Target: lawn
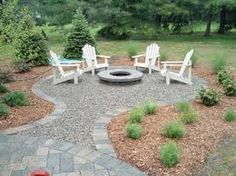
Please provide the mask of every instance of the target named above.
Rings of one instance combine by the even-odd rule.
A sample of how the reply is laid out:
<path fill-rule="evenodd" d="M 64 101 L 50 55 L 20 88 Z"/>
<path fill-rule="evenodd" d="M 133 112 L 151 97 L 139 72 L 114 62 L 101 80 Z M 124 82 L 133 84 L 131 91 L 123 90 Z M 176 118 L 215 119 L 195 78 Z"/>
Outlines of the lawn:
<path fill-rule="evenodd" d="M 157 39 L 149 40 L 108 40 L 97 38 L 97 46 L 98 52 L 104 54 L 114 56 L 128 56 L 128 52 L 130 48 L 135 48 L 136 52 L 140 53 L 144 52 L 145 48 L 149 43 L 156 42 L 160 45 L 161 51 L 161 56 L 166 58 L 170 60 L 182 59 L 187 50 L 191 48 L 195 49 L 195 55 L 199 60 L 204 61 L 208 61 L 218 55 L 221 55 L 227 59 L 230 64 L 234 66 L 236 65 L 236 61 L 235 57 L 236 53 L 236 33 L 225 35 L 219 35 L 215 34 L 210 37 L 206 38 L 202 36 L 202 33 L 194 33 L 196 34 L 184 35 L 171 35 L 161 36 Z M 39 30 L 43 29 L 47 35 L 48 39 L 48 43 L 49 49 L 61 54 L 63 51 L 66 39 L 66 35 L 71 27 L 69 25 L 62 28 L 51 27 L 47 27 L 39 28 Z M 0 45 L 0 61 L 1 65 L 5 63 L 10 61 L 14 56 L 13 49 L 9 46 L 4 45 Z M 91 30 L 93 34 L 96 34 L 98 28 L 92 28 Z"/>

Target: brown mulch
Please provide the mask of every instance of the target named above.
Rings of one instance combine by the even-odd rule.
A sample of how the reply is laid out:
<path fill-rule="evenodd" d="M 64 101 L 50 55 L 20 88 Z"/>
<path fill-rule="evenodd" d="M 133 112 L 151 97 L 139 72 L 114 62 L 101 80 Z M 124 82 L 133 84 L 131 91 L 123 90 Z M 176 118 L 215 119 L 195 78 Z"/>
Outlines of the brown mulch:
<path fill-rule="evenodd" d="M 17 90 L 26 92 L 27 95 L 29 99 L 30 104 L 29 106 L 19 107 L 11 107 L 9 116 L 5 119 L 0 119 L 0 129 L 5 129 L 7 128 L 19 126 L 30 123 L 34 121 L 44 117 L 50 113 L 54 110 L 54 105 L 36 96 L 31 90 L 32 86 L 41 78 L 51 73 L 51 71 L 50 67 L 35 67 L 37 68 L 33 68 L 30 72 L 22 73 L 13 73 L 14 78 L 16 81 L 5 84 L 7 85 L 11 91 L 15 91 Z"/>
<path fill-rule="evenodd" d="M 198 100 L 194 100 L 192 103 L 193 108 L 198 112 L 199 120 L 196 124 L 186 125 L 186 135 L 181 139 L 176 141 L 181 147 L 181 161 L 173 168 L 166 168 L 161 162 L 159 158 L 159 150 L 161 145 L 170 140 L 162 135 L 162 128 L 164 123 L 170 120 L 178 118 L 180 114 L 177 113 L 174 106 L 163 106 L 159 108 L 157 113 L 154 115 L 146 117 L 141 124 L 144 130 L 143 136 L 138 140 L 133 140 L 126 137 L 124 131 L 125 124 L 127 120 L 127 112 L 112 120 L 108 127 L 108 133 L 119 159 L 126 161 L 152 176 L 157 175 L 177 175 L 181 176 L 186 175 L 191 175 L 194 170 L 202 167 L 207 157 L 217 146 L 217 144 L 227 137 L 230 137 L 234 132 L 236 128 L 236 122 L 228 123 L 224 121 L 223 116 L 225 109 L 232 107 L 236 107 L 236 97 L 227 97 L 222 94 L 222 88 L 217 84 L 216 77 L 211 73 L 209 68 L 205 68 L 201 65 L 197 65 L 192 72 L 208 81 L 208 86 L 217 89 L 222 95 L 220 103 L 216 106 L 212 107 L 207 107 L 201 104 Z"/>

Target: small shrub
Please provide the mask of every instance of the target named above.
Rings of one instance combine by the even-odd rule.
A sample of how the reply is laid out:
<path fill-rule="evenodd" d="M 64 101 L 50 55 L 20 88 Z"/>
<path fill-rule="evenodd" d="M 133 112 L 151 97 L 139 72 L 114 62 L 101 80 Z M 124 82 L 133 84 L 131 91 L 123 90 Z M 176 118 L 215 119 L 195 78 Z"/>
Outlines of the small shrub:
<path fill-rule="evenodd" d="M 224 81 L 229 78 L 230 78 L 230 77 L 227 71 L 223 70 L 219 71 L 217 75 L 218 79 L 218 82 L 221 84 L 223 84 L 223 80 Z"/>
<path fill-rule="evenodd" d="M 146 102 L 144 105 L 144 111 L 145 115 L 148 115 L 155 114 L 157 108 L 157 104 L 152 102 Z"/>
<path fill-rule="evenodd" d="M 128 54 L 130 58 L 133 56 L 137 55 L 137 50 L 134 46 L 130 46 L 128 49 Z"/>
<path fill-rule="evenodd" d="M 179 112 L 186 112 L 191 110 L 192 108 L 190 103 L 186 102 L 179 102 L 177 103 L 176 104 L 176 110 Z"/>
<path fill-rule="evenodd" d="M 14 62 L 15 70 L 16 68 L 17 72 L 21 73 L 26 72 L 31 70 L 31 67 L 29 63 L 28 63 L 24 60 L 18 60 Z"/>
<path fill-rule="evenodd" d="M 191 58 L 192 64 L 192 68 L 194 68 L 194 67 L 198 62 L 199 59 L 198 58 L 194 53 L 193 56 Z"/>
<path fill-rule="evenodd" d="M 0 82 L 3 83 L 8 83 L 14 81 L 14 79 L 12 73 L 10 71 L 4 70 L 1 69 L 0 72 Z"/>
<path fill-rule="evenodd" d="M 4 95 L 3 100 L 6 104 L 12 107 L 19 106 L 24 106 L 28 105 L 28 101 L 27 97 L 25 93 L 20 91 L 14 91 L 16 92 L 11 92 Z"/>
<path fill-rule="evenodd" d="M 164 125 L 164 132 L 163 132 L 166 137 L 171 138 L 178 138 L 178 139 L 183 137 L 185 133 L 184 125 L 180 122 L 176 121 L 172 121 L 167 123 Z"/>
<path fill-rule="evenodd" d="M 212 61 L 212 67 L 215 74 L 216 74 L 220 71 L 224 70 L 227 64 L 226 59 L 224 55 L 217 55 Z"/>
<path fill-rule="evenodd" d="M 181 121 L 186 124 L 189 124 L 197 122 L 198 118 L 197 113 L 194 111 L 190 111 L 188 112 L 184 112 L 181 116 Z"/>
<path fill-rule="evenodd" d="M 8 116 L 9 112 L 9 108 L 5 105 L 6 104 L 0 103 L 0 119 L 4 119 Z"/>
<path fill-rule="evenodd" d="M 0 83 L 0 93 L 5 93 L 9 92 L 9 89 L 2 83 Z"/>
<path fill-rule="evenodd" d="M 227 110 L 224 116 L 224 119 L 228 122 L 230 122 L 236 120 L 236 114 L 235 110 L 232 109 L 228 109 L 230 110 Z"/>
<path fill-rule="evenodd" d="M 171 142 L 167 143 L 161 146 L 160 151 L 160 159 L 164 165 L 168 167 L 172 167 L 176 165 L 179 162 L 180 158 L 180 150 L 178 146 L 175 142 Z"/>
<path fill-rule="evenodd" d="M 202 87 L 199 91 L 198 94 L 199 97 L 203 104 L 207 106 L 213 106 L 217 104 L 218 104 L 219 100 L 220 100 L 219 96 L 217 92 L 211 89 L 207 89 Z"/>
<path fill-rule="evenodd" d="M 224 91 L 225 95 L 230 96 L 236 96 L 236 82 L 232 79 L 227 78 L 227 80 L 226 78 L 223 82 Z"/>
<path fill-rule="evenodd" d="M 140 123 L 143 119 L 144 118 L 144 114 L 143 109 L 139 108 L 135 108 L 129 112 L 129 114 L 128 118 L 131 123 Z"/>
<path fill-rule="evenodd" d="M 140 124 L 137 124 L 133 123 L 135 124 L 128 123 L 126 127 L 126 133 L 129 138 L 135 139 L 139 139 L 141 137 L 142 133 L 142 128 Z"/>

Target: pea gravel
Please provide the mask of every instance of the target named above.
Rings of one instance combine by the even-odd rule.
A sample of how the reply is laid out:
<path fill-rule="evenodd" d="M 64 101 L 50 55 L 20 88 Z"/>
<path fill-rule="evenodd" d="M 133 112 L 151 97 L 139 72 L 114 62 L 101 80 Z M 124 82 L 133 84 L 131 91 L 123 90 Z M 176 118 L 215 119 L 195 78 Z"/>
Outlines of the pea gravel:
<path fill-rule="evenodd" d="M 160 73 L 154 73 L 150 75 L 145 74 L 142 81 L 138 83 L 126 85 L 122 84 L 115 85 L 109 84 L 99 81 L 98 77 L 90 74 L 83 74 L 78 85 L 71 83 L 64 83 L 57 85 L 52 85 L 52 79 L 46 81 L 40 85 L 40 89 L 46 94 L 64 102 L 67 106 L 66 110 L 59 119 L 44 125 L 21 132 L 26 135 L 36 136 L 41 136 L 58 140 L 87 145 L 94 148 L 94 143 L 92 137 L 92 131 L 95 120 L 102 116 L 107 112 L 122 107 L 131 107 L 149 100 L 152 101 L 157 101 L 166 104 L 172 104 L 181 101 L 187 101 L 192 99 L 195 97 L 196 91 L 200 86 L 204 84 L 204 81 L 195 77 L 193 79 L 193 85 L 188 85 L 176 82 L 174 82 L 170 85 L 166 85 L 164 80 Z"/>

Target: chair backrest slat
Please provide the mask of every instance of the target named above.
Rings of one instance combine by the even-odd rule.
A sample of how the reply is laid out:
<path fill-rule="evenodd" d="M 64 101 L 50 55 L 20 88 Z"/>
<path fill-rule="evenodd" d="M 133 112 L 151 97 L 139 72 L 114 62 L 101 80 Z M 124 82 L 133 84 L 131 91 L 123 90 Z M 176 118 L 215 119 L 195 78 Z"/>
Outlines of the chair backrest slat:
<path fill-rule="evenodd" d="M 189 51 L 186 55 L 180 70 L 179 75 L 183 75 L 185 71 L 185 70 L 189 64 L 190 62 L 190 60 L 193 54 L 194 50 L 193 49 Z"/>
<path fill-rule="evenodd" d="M 148 46 L 147 45 L 146 53 L 145 64 L 149 65 L 149 61 L 150 57 L 152 59 L 150 65 L 153 66 L 155 65 L 157 59 L 160 55 L 160 51 L 159 53 L 160 47 L 155 43 L 152 44 Z"/>
<path fill-rule="evenodd" d="M 95 48 L 92 46 L 88 44 L 87 44 L 83 47 L 82 52 L 83 50 L 83 59 L 85 59 L 88 67 L 92 67 L 92 62 L 94 61 L 95 66 L 97 65 L 96 52 Z"/>
<path fill-rule="evenodd" d="M 53 67 L 54 66 L 58 67 L 58 69 L 61 75 L 64 75 L 64 71 L 62 67 L 61 65 L 60 67 L 61 64 L 59 60 L 59 58 L 57 54 L 50 50 L 51 60 L 50 61 Z"/>

